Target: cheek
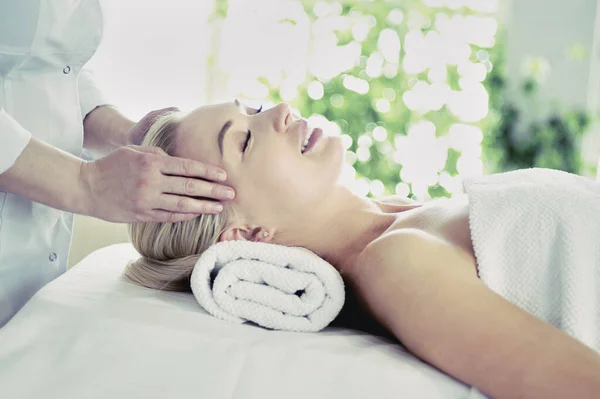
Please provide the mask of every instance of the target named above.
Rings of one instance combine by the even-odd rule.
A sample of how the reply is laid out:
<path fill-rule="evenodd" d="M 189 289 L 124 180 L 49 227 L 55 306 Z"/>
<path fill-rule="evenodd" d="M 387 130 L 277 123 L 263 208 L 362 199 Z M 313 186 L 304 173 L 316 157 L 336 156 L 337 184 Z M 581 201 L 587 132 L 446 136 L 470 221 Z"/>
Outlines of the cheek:
<path fill-rule="evenodd" d="M 249 179 L 245 182 L 249 193 L 253 193 L 248 196 L 254 202 L 253 206 L 257 213 L 278 214 L 288 214 L 292 209 L 297 209 L 311 200 L 319 192 L 311 190 L 313 186 L 307 175 L 301 170 L 302 164 L 299 159 L 289 156 L 285 157 L 273 155 L 264 157 L 261 162 L 248 168 Z"/>
<path fill-rule="evenodd" d="M 273 157 L 270 164 L 265 163 L 261 170 L 261 180 L 256 184 L 261 188 L 264 193 L 268 193 L 271 198 L 286 201 L 298 198 L 305 191 L 306 181 L 306 176 L 301 171 L 301 162 L 296 158 Z"/>
<path fill-rule="evenodd" d="M 320 201 L 327 192 L 334 187 L 342 171 L 344 152 L 343 144 L 339 137 L 331 137 L 319 156 L 311 159 L 306 159 L 289 151 L 275 150 L 264 153 L 246 166 L 247 178 L 244 182 L 253 201 L 260 201 L 263 206 L 271 208 L 271 212 L 285 212 L 291 209 L 300 209 L 304 206 Z"/>

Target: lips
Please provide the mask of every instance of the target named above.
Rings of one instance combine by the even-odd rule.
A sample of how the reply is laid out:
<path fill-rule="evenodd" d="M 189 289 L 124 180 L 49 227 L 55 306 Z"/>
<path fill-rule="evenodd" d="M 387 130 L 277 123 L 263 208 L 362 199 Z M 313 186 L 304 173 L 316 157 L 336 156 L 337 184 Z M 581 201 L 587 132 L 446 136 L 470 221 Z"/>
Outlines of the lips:
<path fill-rule="evenodd" d="M 305 142 L 309 132 L 308 129 L 308 124 L 306 120 L 302 118 L 299 122 L 300 126 L 299 127 L 300 134 L 299 135 L 300 142 L 299 145 L 300 149 L 300 152 L 302 152 L 302 148 L 304 143 Z"/>
<path fill-rule="evenodd" d="M 302 155 L 307 153 L 311 149 L 312 149 L 317 141 L 322 137 L 323 133 L 322 129 L 317 127 L 310 130 L 309 129 L 307 121 L 304 118 L 297 122 L 299 123 L 298 129 L 299 133 L 298 137 L 299 141 L 299 148 Z M 305 149 L 304 144 L 308 136 L 309 139 Z"/>
<path fill-rule="evenodd" d="M 311 151 L 314 147 L 317 141 L 322 137 L 323 133 L 322 129 L 318 127 L 312 130 L 312 134 L 310 137 L 306 147 L 303 154 L 305 154 Z"/>

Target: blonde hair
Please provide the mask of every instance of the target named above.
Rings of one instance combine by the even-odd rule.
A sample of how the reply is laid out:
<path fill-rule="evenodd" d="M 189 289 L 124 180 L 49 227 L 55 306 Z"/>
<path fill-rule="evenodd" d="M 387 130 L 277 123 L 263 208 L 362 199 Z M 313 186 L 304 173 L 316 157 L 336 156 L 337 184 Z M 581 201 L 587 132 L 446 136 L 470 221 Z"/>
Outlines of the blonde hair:
<path fill-rule="evenodd" d="M 155 289 L 175 291 L 190 291 L 189 279 L 197 260 L 204 251 L 217 242 L 220 236 L 225 229 L 227 221 L 227 214 L 225 210 L 219 214 L 204 214 L 189 221 L 171 223 L 157 222 L 131 223 L 129 227 L 130 240 L 141 257 L 128 264 L 125 270 L 125 277 L 130 281 L 136 284 Z M 176 134 L 184 114 L 178 110 L 161 116 L 153 124 L 144 138 L 142 145 L 150 147 L 159 147 L 170 155 L 174 155 L 176 148 Z"/>

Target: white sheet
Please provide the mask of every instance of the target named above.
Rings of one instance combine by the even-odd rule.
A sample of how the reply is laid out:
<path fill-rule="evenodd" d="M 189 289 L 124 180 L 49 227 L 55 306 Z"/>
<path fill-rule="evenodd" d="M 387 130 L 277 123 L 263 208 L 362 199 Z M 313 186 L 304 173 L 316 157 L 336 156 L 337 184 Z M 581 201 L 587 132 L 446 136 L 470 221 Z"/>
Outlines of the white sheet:
<path fill-rule="evenodd" d="M 469 397 L 469 388 L 417 359 L 395 344 L 382 338 L 351 330 L 329 327 L 318 333 L 298 333 L 266 330 L 253 325 L 231 323 L 214 318 L 202 310 L 191 294 L 161 292 L 132 285 L 121 278 L 121 271 L 128 260 L 137 255 L 129 244 L 121 244 L 96 251 L 65 275 L 46 286 L 0 332 L 0 398 L 88 399 L 127 398 L 278 399 L 428 398 L 453 399 Z"/>

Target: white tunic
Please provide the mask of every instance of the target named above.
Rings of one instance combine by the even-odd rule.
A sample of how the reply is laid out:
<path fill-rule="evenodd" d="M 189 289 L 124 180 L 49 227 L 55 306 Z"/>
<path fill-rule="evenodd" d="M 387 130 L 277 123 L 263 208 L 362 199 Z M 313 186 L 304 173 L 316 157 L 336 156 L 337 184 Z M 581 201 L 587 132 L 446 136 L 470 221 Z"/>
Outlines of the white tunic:
<path fill-rule="evenodd" d="M 81 156 L 83 140 L 83 117 L 97 106 L 105 103 L 99 91 L 95 88 L 89 71 L 82 71 L 83 66 L 95 52 L 102 36 L 102 15 L 98 0 L 0 0 L 0 174 L 10 168 L 28 143 L 31 136 L 77 156 Z M 28 200 L 10 193 L 0 191 L 0 328 L 42 287 L 66 271 L 72 228 L 72 215 Z"/>

